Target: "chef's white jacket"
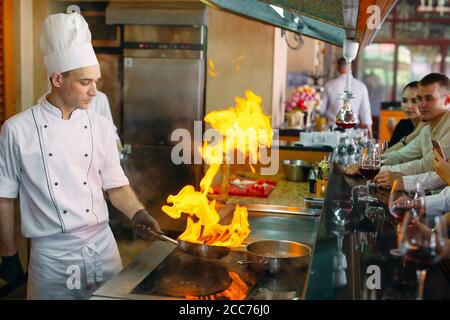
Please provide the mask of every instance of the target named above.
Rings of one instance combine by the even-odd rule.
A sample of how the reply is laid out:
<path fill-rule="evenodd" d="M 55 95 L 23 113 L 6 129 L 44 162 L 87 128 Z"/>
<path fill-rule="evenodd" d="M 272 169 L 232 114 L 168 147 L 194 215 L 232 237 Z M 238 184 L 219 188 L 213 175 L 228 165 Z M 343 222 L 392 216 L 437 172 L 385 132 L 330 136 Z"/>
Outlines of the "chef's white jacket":
<path fill-rule="evenodd" d="M 32 238 L 46 237 L 60 233 L 68 233 L 104 223 L 108 221 L 108 209 L 102 191 L 130 184 L 120 164 L 118 151 L 115 140 L 115 132 L 111 122 L 104 117 L 90 110 L 74 109 L 69 120 L 63 120 L 61 111 L 44 99 L 42 102 L 7 120 L 2 127 L 0 135 L 0 198 L 16 198 L 19 194 L 22 219 L 22 232 L 25 237 Z"/>
<path fill-rule="evenodd" d="M 340 97 L 343 93 L 345 88 L 347 75 L 344 74 L 326 83 L 324 87 L 324 94 L 322 98 L 320 113 L 327 118 L 329 124 L 335 124 L 336 116 L 343 105 L 343 101 Z M 367 88 L 365 84 L 358 80 L 352 77 L 351 84 L 351 90 L 355 98 L 350 100 L 351 107 L 356 120 L 358 123 L 362 123 L 366 125 L 372 125 L 371 107 Z"/>
<path fill-rule="evenodd" d="M 93 111 L 94 112 L 103 116 L 110 121 L 114 128 L 115 132 L 115 136 L 117 141 L 120 141 L 120 138 L 117 133 L 117 128 L 114 124 L 109 102 L 107 96 L 102 92 L 97 90 L 97 95 L 93 98 L 91 103 L 89 106 L 89 110 Z M 39 104 L 45 100 L 46 100 L 46 96 L 50 93 L 48 91 L 47 93 L 39 98 L 37 103 Z"/>

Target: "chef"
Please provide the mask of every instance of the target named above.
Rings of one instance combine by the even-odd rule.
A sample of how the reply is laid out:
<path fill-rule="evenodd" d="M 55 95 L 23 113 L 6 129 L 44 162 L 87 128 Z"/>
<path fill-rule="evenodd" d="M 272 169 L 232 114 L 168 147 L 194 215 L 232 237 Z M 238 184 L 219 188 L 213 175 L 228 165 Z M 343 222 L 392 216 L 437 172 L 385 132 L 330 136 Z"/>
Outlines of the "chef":
<path fill-rule="evenodd" d="M 84 18 L 77 13 L 50 15 L 44 22 L 41 37 L 41 49 L 51 82 L 51 91 L 43 101 L 7 120 L 1 128 L 0 139 L 0 253 L 2 257 L 0 277 L 13 284 L 21 283 L 23 275 L 14 238 L 14 199 L 19 196 L 22 234 L 31 240 L 27 295 L 28 299 L 87 299 L 102 284 L 123 268 L 117 245 L 108 223 L 108 211 L 103 192 L 107 192 L 112 204 L 130 219 L 138 235 L 147 238 L 161 231 L 158 223 L 145 209 L 134 193 L 120 165 L 113 124 L 102 116 L 88 109 L 97 92 L 96 84 L 101 75 L 98 62 L 91 43 L 91 34 Z"/>

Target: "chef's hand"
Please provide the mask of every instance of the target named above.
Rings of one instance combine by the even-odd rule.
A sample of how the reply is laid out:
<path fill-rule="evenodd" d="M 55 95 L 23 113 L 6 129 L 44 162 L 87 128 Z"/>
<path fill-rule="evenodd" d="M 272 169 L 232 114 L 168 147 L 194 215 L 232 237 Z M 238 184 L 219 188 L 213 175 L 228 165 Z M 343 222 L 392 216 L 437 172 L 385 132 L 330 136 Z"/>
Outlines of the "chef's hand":
<path fill-rule="evenodd" d="M 445 161 L 439 153 L 434 149 L 433 148 L 433 152 L 435 156 L 432 163 L 433 168 L 440 177 L 449 185 L 450 185 L 450 163 Z"/>
<path fill-rule="evenodd" d="M 403 176 L 402 174 L 397 172 L 392 172 L 387 170 L 379 173 L 374 179 L 374 180 L 379 187 L 388 188 L 392 187 L 393 184 L 396 179 L 397 181 L 396 191 L 400 191 L 404 190 Z"/>
<path fill-rule="evenodd" d="M 18 252 L 13 256 L 5 256 L 7 257 L 2 256 L 1 260 L 0 271 L 0 277 L 8 283 L 14 286 L 20 285 L 24 280 L 24 272 L 21 264 L 19 259 Z"/>
<path fill-rule="evenodd" d="M 145 239 L 150 239 L 155 237 L 155 233 L 158 234 L 163 234 L 158 222 L 144 209 L 142 209 L 135 214 L 132 219 L 132 223 L 135 230 L 138 236 Z"/>

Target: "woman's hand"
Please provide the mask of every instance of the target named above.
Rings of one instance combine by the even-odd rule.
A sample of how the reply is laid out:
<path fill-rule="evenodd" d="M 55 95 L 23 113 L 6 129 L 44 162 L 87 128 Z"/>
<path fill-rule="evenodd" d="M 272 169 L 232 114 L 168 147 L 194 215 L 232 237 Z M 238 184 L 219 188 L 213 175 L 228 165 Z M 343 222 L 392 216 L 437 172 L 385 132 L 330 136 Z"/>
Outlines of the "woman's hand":
<path fill-rule="evenodd" d="M 432 163 L 433 168 L 440 177 L 449 185 L 450 185 L 450 163 L 445 161 L 439 153 L 434 149 L 433 148 L 433 152 L 435 156 Z"/>
<path fill-rule="evenodd" d="M 385 188 L 390 188 L 392 187 L 395 180 L 397 180 L 397 184 L 396 189 L 398 191 L 404 190 L 403 176 L 402 174 L 397 172 L 392 172 L 387 170 L 385 171 L 379 172 L 379 173 L 374 179 L 375 183 L 376 182 L 377 186 Z"/>
<path fill-rule="evenodd" d="M 344 173 L 351 176 L 360 175 L 359 166 L 360 165 L 355 164 L 351 164 L 345 168 Z"/>

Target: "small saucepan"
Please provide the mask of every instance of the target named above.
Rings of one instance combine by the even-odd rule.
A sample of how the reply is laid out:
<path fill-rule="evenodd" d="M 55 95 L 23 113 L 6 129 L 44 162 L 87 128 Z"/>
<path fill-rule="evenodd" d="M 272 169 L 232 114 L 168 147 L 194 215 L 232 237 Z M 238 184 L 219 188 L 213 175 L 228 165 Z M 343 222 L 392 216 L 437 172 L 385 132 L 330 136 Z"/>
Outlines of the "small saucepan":
<path fill-rule="evenodd" d="M 176 245 L 184 252 L 191 255 L 201 257 L 213 259 L 220 259 L 226 256 L 230 251 L 231 247 L 219 246 L 214 246 L 203 244 L 199 244 L 185 241 L 181 240 L 176 240 L 171 238 L 164 235 L 157 235 L 158 239 L 165 241 L 170 242 Z"/>
<path fill-rule="evenodd" d="M 266 271 L 267 269 L 270 273 L 274 274 L 281 270 L 289 270 L 295 268 L 300 268 L 305 266 L 308 264 L 311 252 L 311 248 L 303 244 L 297 242 L 282 240 L 263 240 L 261 241 L 257 241 L 247 245 L 247 261 L 239 261 L 240 264 L 247 264 L 253 268 Z"/>

